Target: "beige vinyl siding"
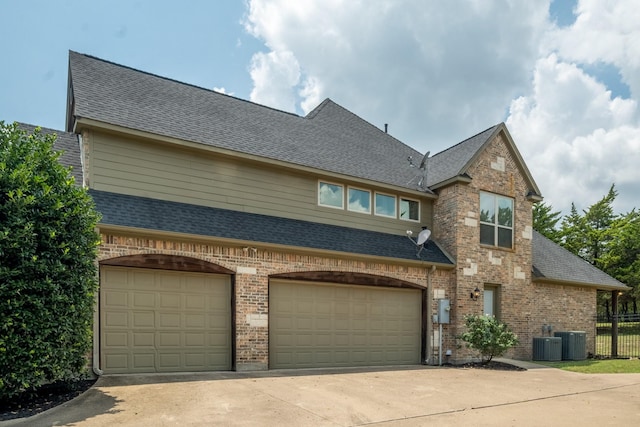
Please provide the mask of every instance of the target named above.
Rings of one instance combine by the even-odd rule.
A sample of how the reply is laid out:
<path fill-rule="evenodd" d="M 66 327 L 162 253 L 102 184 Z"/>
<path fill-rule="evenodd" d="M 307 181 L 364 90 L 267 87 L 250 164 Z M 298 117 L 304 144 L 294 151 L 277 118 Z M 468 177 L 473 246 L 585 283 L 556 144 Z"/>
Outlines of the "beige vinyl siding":
<path fill-rule="evenodd" d="M 317 195 L 318 177 L 257 163 L 243 162 L 213 153 L 191 150 L 160 143 L 141 141 L 108 134 L 92 133 L 91 138 L 91 188 L 98 190 L 192 204 L 344 226 L 391 233 L 404 233 L 406 229 L 429 223 L 431 207 L 428 203 L 421 201 L 422 221 L 418 224 L 345 210 L 339 210 L 318 206 Z"/>

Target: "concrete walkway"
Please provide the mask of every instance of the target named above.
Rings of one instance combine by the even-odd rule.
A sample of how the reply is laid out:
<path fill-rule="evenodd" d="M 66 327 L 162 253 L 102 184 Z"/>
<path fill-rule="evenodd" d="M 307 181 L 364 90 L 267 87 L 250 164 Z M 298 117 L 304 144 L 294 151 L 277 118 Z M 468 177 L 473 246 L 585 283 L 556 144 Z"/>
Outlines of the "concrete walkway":
<path fill-rule="evenodd" d="M 528 364 L 528 371 L 501 371 L 417 366 L 381 369 L 360 369 L 284 371 L 253 373 L 222 372 L 216 373 L 169 375 L 111 376 L 101 377 L 93 388 L 71 402 L 28 419 L 7 421 L 1 426 L 145 426 L 217 425 L 221 426 L 574 426 L 637 425 L 640 419 L 640 374 L 579 374 Z"/>

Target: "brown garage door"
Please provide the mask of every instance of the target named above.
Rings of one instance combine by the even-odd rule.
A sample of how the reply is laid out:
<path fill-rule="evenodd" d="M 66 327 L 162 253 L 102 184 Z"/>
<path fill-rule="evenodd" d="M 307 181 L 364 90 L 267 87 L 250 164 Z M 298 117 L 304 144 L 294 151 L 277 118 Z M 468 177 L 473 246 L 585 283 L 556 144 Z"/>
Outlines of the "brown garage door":
<path fill-rule="evenodd" d="M 181 272 L 121 267 L 111 267 L 103 266 L 101 271 L 100 316 L 100 357 L 102 370 L 106 373 L 128 373 L 231 370 L 231 294 L 230 277 L 226 275 Z"/>
<path fill-rule="evenodd" d="M 269 293 L 269 354 L 270 368 L 288 368 L 389 365 L 420 364 L 421 332 L 421 294 L 419 290 L 288 281 L 271 281 Z"/>

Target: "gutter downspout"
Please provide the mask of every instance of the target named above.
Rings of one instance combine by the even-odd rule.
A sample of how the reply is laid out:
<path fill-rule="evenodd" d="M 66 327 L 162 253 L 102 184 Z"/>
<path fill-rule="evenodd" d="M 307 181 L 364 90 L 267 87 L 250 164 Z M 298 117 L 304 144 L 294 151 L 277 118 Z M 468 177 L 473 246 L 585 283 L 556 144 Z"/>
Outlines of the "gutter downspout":
<path fill-rule="evenodd" d="M 433 291 L 432 287 L 431 276 L 436 271 L 436 267 L 434 264 L 431 269 L 427 269 L 427 302 L 426 313 L 427 317 L 426 338 L 425 362 L 428 366 L 433 364 L 433 312 Z"/>
<path fill-rule="evenodd" d="M 100 359 L 99 354 L 100 347 L 99 308 L 100 280 L 100 267 L 98 262 L 96 259 L 96 278 L 98 282 L 98 288 L 94 296 L 94 300 L 93 329 L 93 340 L 92 365 L 92 369 L 95 375 L 99 376 L 103 376 L 103 371 L 100 369 L 99 364 Z M 96 227 L 95 231 L 99 234 L 99 228 Z"/>

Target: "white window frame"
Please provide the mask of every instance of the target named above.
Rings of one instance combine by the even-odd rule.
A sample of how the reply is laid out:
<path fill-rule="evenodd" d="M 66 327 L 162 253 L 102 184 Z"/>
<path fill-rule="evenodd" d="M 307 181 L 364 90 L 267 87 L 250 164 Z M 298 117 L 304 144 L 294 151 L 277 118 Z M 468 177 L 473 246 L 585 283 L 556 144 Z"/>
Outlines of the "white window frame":
<path fill-rule="evenodd" d="M 372 199 L 371 190 L 369 190 L 357 187 L 348 186 L 346 196 L 346 200 L 347 210 L 358 213 L 365 214 L 371 214 L 372 208 Z M 351 209 L 350 204 L 350 194 L 351 190 L 353 190 L 368 193 L 368 211 L 361 210 Z"/>
<path fill-rule="evenodd" d="M 395 195 L 386 193 L 376 192 L 375 192 L 373 205 L 374 212 L 376 216 L 378 216 L 388 218 L 397 218 L 398 212 L 398 197 Z M 378 195 L 388 197 L 390 197 L 394 199 L 394 214 L 392 215 L 387 215 L 382 213 L 378 213 L 377 208 L 377 197 Z"/>
<path fill-rule="evenodd" d="M 345 200 L 345 185 L 334 182 L 323 180 L 318 180 L 318 184 L 317 188 L 318 193 L 317 198 L 319 206 L 336 209 L 344 210 Z M 328 204 L 323 204 L 321 201 L 321 190 L 322 184 L 332 185 L 333 186 L 339 187 L 342 189 L 341 206 L 336 206 Z"/>
<path fill-rule="evenodd" d="M 416 222 L 420 222 L 421 214 L 421 204 L 419 200 L 404 197 L 400 197 L 399 199 L 398 206 L 398 215 L 399 219 L 406 221 Z M 402 216 L 401 207 L 403 199 L 405 201 L 417 203 L 418 207 L 418 217 L 417 219 L 407 218 L 403 218 Z"/>

